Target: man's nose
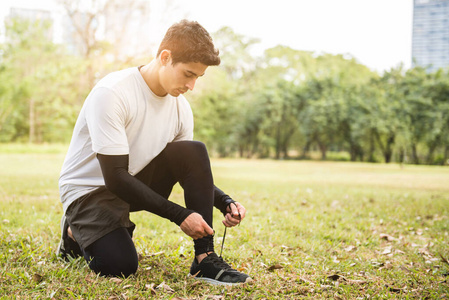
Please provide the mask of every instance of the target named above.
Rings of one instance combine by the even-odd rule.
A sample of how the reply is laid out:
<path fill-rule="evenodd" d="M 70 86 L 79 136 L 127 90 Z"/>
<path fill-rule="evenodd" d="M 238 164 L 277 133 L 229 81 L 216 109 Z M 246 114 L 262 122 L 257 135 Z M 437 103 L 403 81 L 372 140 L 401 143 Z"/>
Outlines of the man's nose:
<path fill-rule="evenodd" d="M 186 87 L 191 90 L 193 90 L 194 87 L 196 82 L 197 78 L 193 78 L 193 79 L 188 82 L 187 81 Z"/>

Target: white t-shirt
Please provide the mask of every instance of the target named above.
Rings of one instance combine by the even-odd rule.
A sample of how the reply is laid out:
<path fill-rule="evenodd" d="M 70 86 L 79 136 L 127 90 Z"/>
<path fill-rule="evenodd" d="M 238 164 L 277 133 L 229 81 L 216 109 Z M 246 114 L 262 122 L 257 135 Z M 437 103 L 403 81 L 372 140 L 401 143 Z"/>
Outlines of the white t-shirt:
<path fill-rule="evenodd" d="M 105 184 L 96 154 L 113 155 L 129 155 L 129 173 L 134 176 L 153 160 L 166 146 L 168 142 L 193 139 L 193 115 L 189 104 L 183 96 L 174 97 L 168 94 L 163 97 L 156 96 L 148 86 L 136 67 L 109 74 L 97 83 L 86 99 L 76 123 L 69 149 L 62 168 L 59 181 L 59 186 L 64 212 L 73 201 Z"/>

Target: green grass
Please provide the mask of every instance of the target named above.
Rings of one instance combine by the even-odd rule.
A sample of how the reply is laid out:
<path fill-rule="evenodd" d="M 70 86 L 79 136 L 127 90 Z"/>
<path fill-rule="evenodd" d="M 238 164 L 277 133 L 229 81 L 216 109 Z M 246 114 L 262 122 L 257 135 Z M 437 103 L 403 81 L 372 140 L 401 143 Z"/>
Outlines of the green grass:
<path fill-rule="evenodd" d="M 66 263 L 54 255 L 59 239 L 59 222 L 62 210 L 59 200 L 57 182 L 66 147 L 53 145 L 30 153 L 29 149 L 9 147 L 0 148 L 0 299 L 34 299 L 43 298 L 66 299 L 297 299 L 305 298 L 364 299 L 414 298 L 440 299 L 449 298 L 449 246 L 449 167 L 372 164 L 360 163 L 219 159 L 212 160 L 216 184 L 246 206 L 248 213 L 241 226 L 228 230 L 223 255 L 234 267 L 251 275 L 255 281 L 250 285 L 226 288 L 210 286 L 186 277 L 192 258 L 192 242 L 174 224 L 151 214 L 141 212 L 132 214 L 131 218 L 137 225 L 134 240 L 141 258 L 138 272 L 135 276 L 122 280 L 99 277 L 92 273 L 81 259 Z M 216 250 L 219 251 L 223 228 L 220 214 L 215 212 Z M 177 186 L 171 199 L 182 204 L 182 190 Z M 162 283 L 170 287 L 174 292 L 155 288 Z"/>

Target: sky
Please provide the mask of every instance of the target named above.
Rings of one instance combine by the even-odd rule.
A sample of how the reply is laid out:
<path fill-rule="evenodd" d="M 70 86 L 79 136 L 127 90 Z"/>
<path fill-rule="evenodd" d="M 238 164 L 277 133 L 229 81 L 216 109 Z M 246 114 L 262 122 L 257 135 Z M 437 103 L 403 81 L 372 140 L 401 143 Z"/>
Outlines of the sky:
<path fill-rule="evenodd" d="M 348 54 L 354 57 L 361 63 L 376 71 L 381 72 L 397 66 L 402 63 L 406 69 L 411 66 L 411 44 L 412 32 L 413 0 L 170 0 L 175 2 L 169 14 L 171 20 L 175 21 L 184 18 L 198 21 L 211 33 L 225 26 L 231 27 L 236 33 L 261 40 L 256 50 L 261 53 L 264 49 L 278 45 L 284 45 L 299 50 L 313 51 L 317 53 Z M 166 8 L 166 1 L 158 0 L 150 0 L 153 7 L 153 18 L 161 24 L 155 25 L 150 34 L 154 39 L 160 41 L 167 28 L 171 24 L 155 17 Z M 17 5 L 32 5 L 38 3 L 43 8 L 51 6 L 52 0 L 1 0 L 5 6 L 8 2 Z M 5 7 L 0 6 L 1 11 Z"/>
<path fill-rule="evenodd" d="M 262 48 L 272 47 L 280 44 L 289 46 L 295 49 L 336 54 L 349 54 L 353 56 L 360 62 L 377 71 L 387 70 L 401 63 L 408 69 L 411 64 L 411 49 L 413 6 L 413 0 L 253 0 L 229 0 L 223 1 L 189 0 L 191 16 L 208 29 L 213 31 L 224 25 L 231 27 L 234 31 L 247 36 L 261 39 Z"/>

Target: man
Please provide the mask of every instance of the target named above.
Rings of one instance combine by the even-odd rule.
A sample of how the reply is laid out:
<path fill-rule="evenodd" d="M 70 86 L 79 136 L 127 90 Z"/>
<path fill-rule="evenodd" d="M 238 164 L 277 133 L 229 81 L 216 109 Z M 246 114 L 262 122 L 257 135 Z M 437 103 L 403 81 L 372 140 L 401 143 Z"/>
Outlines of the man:
<path fill-rule="evenodd" d="M 197 22 L 183 20 L 169 28 L 159 48 L 156 58 L 146 65 L 111 73 L 97 83 L 87 98 L 79 115 L 67 155 L 63 165 L 59 182 L 64 215 L 61 221 L 62 238 L 57 252 L 65 258 L 83 256 L 93 271 L 105 276 L 128 276 L 136 272 L 138 265 L 137 253 L 132 240 L 132 233 L 135 226 L 129 219 L 129 212 L 143 210 L 159 215 L 177 224 L 183 232 L 194 239 L 195 256 L 189 274 L 213 284 L 236 284 L 252 281 L 249 276 L 233 269 L 214 253 L 212 221 L 213 205 L 221 210 L 225 217 L 223 224 L 228 227 L 237 226 L 245 216 L 245 208 L 214 186 L 208 154 L 204 144 L 193 141 L 193 116 L 190 106 L 182 94 L 193 89 L 197 79 L 205 74 L 207 67 L 219 65 L 220 59 L 208 32 Z M 184 188 L 185 208 L 167 200 L 176 181 Z"/>

